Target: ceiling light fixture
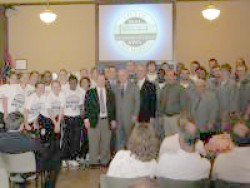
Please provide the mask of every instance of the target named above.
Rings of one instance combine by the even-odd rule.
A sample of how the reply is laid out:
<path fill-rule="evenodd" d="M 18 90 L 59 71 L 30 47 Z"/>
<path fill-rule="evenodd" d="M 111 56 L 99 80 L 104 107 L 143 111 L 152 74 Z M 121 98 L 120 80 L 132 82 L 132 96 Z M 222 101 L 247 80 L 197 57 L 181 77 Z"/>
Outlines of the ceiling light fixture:
<path fill-rule="evenodd" d="M 220 15 L 220 10 L 215 8 L 215 7 L 212 3 L 208 3 L 210 4 L 206 5 L 206 7 L 202 12 L 203 17 L 206 19 L 211 21 L 217 19 Z"/>
<path fill-rule="evenodd" d="M 57 17 L 57 15 L 49 9 L 49 0 L 47 0 L 47 6 L 46 10 L 39 14 L 41 15 L 39 15 L 41 20 L 42 21 L 47 24 L 53 23 L 56 19 Z"/>

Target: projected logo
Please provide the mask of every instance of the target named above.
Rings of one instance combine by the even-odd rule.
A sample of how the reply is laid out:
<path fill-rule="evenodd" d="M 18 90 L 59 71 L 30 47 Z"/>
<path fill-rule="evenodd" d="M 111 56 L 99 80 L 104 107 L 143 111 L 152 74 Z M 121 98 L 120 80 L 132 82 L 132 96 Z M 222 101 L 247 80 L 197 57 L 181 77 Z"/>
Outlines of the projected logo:
<path fill-rule="evenodd" d="M 157 27 L 156 23 L 150 14 L 147 13 L 142 11 L 131 11 L 121 16 L 121 17 L 117 22 L 115 27 L 114 36 L 115 40 L 120 48 L 130 53 L 137 54 L 147 52 L 154 44 L 156 40 L 157 36 Z"/>

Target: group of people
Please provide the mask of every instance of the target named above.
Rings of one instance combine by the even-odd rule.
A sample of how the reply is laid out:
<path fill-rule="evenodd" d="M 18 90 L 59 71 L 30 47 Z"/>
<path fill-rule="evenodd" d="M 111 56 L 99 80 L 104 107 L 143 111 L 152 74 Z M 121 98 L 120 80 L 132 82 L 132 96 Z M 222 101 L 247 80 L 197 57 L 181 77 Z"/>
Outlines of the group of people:
<path fill-rule="evenodd" d="M 150 61 L 145 65 L 129 61 L 125 67 L 118 68 L 112 65 L 108 65 L 102 71 L 95 67 L 90 70 L 81 68 L 79 75 L 70 74 L 67 70 L 61 69 L 54 80 L 50 71 L 46 71 L 42 74 L 36 71 L 25 73 L 9 72 L 8 83 L 0 86 L 0 127 L 4 131 L 17 131 L 29 133 L 31 137 L 40 139 L 41 143 L 48 143 L 58 150 L 64 166 L 68 164 L 74 167 L 79 166 L 77 159 L 86 157 L 89 152 L 89 164 L 94 166 L 99 165 L 107 166 L 111 160 L 111 156 L 117 152 L 114 159 L 121 158 L 119 164 L 133 154 L 143 162 L 148 161 L 147 165 L 143 167 L 146 171 L 151 170 L 150 176 L 155 173 L 155 160 L 158 154 L 159 144 L 156 140 L 162 141 L 167 138 L 177 134 L 180 142 L 178 146 L 191 154 L 198 138 L 205 142 L 210 136 L 219 132 L 231 132 L 239 120 L 246 128 L 247 132 L 240 142 L 249 142 L 250 98 L 250 81 L 247 64 L 241 57 L 235 64 L 235 73 L 229 64 L 219 64 L 216 59 L 209 59 L 209 72 L 196 61 L 191 62 L 189 70 L 183 63 L 178 63 L 175 69 L 165 62 L 158 67 L 155 61 Z M 122 172 L 122 168 L 112 160 L 108 174 L 112 175 L 123 174 L 131 175 L 137 173 L 137 169 Z M 196 172 L 200 178 L 207 177 L 210 167 L 206 160 L 197 161 L 203 168 Z M 186 134 L 186 124 L 192 124 L 196 128 L 189 128 L 196 134 Z M 158 173 L 159 177 L 170 168 L 161 169 L 161 157 Z M 171 162 L 167 165 L 175 165 L 171 161 L 178 158 L 175 156 L 165 156 Z M 128 167 L 134 163 L 132 159 L 127 161 Z M 186 119 L 188 123 L 181 126 L 182 119 Z M 182 176 L 181 172 L 174 171 L 176 176 Z M 184 155 L 182 151 L 178 151 L 180 156 Z M 128 149 L 125 153 L 122 149 Z M 145 151 L 149 153 L 144 155 Z M 198 155 L 192 156 L 198 158 Z"/>

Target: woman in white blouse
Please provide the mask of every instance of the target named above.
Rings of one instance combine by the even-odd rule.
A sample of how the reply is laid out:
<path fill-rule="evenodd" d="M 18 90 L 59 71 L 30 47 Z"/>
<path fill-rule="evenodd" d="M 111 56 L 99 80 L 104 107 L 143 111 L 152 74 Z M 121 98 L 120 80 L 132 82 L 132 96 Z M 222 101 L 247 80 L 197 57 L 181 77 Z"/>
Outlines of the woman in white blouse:
<path fill-rule="evenodd" d="M 126 178 L 147 177 L 154 177 L 156 165 L 157 165 L 156 159 L 158 154 L 159 148 L 159 142 L 155 135 L 154 129 L 153 129 L 152 125 L 143 123 L 135 126 L 129 139 L 127 146 L 127 150 L 121 150 L 116 154 L 114 158 L 111 162 L 107 174 L 107 176 Z"/>

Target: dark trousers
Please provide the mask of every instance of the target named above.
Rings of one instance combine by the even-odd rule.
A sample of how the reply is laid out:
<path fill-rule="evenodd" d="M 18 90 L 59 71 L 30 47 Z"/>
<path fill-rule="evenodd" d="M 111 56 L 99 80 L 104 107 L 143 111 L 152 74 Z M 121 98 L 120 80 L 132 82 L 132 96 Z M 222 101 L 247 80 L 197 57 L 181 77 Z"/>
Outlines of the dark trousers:
<path fill-rule="evenodd" d="M 47 143 L 44 144 L 42 149 L 40 152 L 40 170 L 41 178 L 42 188 L 55 188 L 59 173 L 60 173 L 61 159 L 60 142 L 60 140 L 56 137 L 54 137 L 50 142 L 49 146 Z"/>
<path fill-rule="evenodd" d="M 89 151 L 89 145 L 88 130 L 84 128 L 86 127 L 82 127 L 81 131 L 80 142 L 81 143 L 80 146 L 81 144 L 80 151 L 80 156 L 85 159 L 87 154 Z"/>
<path fill-rule="evenodd" d="M 40 169 L 41 173 L 42 187 L 55 188 L 57 179 L 60 169 L 60 165 L 62 154 L 61 150 L 60 149 L 60 134 L 55 134 L 54 131 L 54 125 L 51 119 L 46 117 L 42 115 L 40 115 L 38 119 L 39 125 L 39 129 L 40 137 L 42 145 L 42 148 L 39 153 L 40 153 Z"/>
<path fill-rule="evenodd" d="M 64 154 L 64 158 L 65 160 L 70 159 L 74 160 L 78 155 L 79 157 L 80 147 L 80 141 L 81 127 L 82 121 L 80 117 L 80 116 L 73 117 L 67 116 L 64 117 L 64 122 L 65 126 L 63 132 L 62 146 L 62 150 Z"/>
<path fill-rule="evenodd" d="M 4 114 L 0 112 L 0 132 L 4 132 L 5 128 L 4 115 Z"/>
<path fill-rule="evenodd" d="M 40 138 L 42 143 L 49 143 L 54 140 L 55 140 L 55 137 L 59 137 L 59 135 L 55 134 L 54 131 L 54 125 L 51 119 L 46 117 L 42 115 L 39 115 L 38 121 L 39 125 L 39 130 Z"/>

